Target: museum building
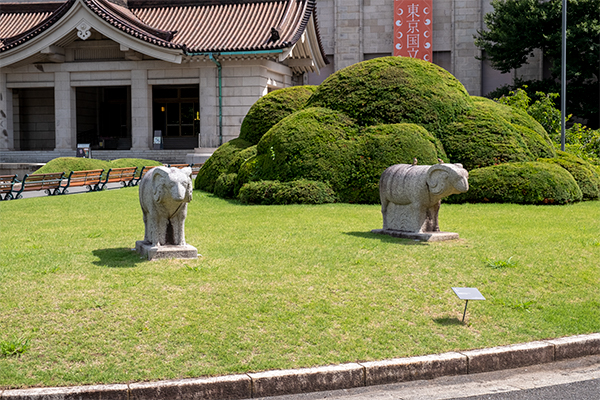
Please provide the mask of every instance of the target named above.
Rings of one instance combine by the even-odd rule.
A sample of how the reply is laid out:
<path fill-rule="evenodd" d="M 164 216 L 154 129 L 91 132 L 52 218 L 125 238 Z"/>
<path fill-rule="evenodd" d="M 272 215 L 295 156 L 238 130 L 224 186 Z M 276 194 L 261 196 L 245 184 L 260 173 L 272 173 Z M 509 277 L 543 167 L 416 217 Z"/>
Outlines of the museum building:
<path fill-rule="evenodd" d="M 112 159 L 126 157 L 148 158 L 166 162 L 200 162 L 218 146 L 238 136 L 241 122 L 252 104 L 270 91 L 295 85 L 320 83 L 333 72 L 363 60 L 397 54 L 399 13 L 413 11 L 412 31 L 421 33 L 421 43 L 429 51 L 427 59 L 446 69 L 460 80 L 471 95 L 483 95 L 515 78 L 538 79 L 544 75 L 544 62 L 536 50 L 526 66 L 509 74 L 501 74 L 490 67 L 474 44 L 474 35 L 485 26 L 484 14 L 493 10 L 490 0 L 70 0 L 13 0 L 9 2 L 0 0 L 0 162 L 45 162 L 58 156 L 74 156 L 77 144 L 90 143 L 93 158 Z"/>
<path fill-rule="evenodd" d="M 77 144 L 90 143 L 94 158 L 142 157 L 167 162 L 181 161 L 195 149 L 214 148 L 238 136 L 240 124 L 251 105 L 269 91 L 294 85 L 305 72 L 319 72 L 327 63 L 319 37 L 314 0 L 69 0 L 34 3 L 22 1 L 0 4 L 0 162 L 44 162 L 59 156 L 74 156 Z"/>

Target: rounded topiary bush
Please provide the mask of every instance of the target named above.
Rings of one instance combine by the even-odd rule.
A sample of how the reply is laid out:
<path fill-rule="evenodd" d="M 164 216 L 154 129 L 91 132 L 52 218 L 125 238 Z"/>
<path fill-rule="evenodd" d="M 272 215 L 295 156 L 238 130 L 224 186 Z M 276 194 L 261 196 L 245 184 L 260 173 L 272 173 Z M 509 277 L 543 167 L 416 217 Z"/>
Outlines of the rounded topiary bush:
<path fill-rule="evenodd" d="M 232 173 L 222 173 L 217 179 L 214 186 L 214 194 L 219 197 L 224 198 L 234 198 L 234 185 L 238 174 Z"/>
<path fill-rule="evenodd" d="M 468 111 L 472 106 L 472 100 L 461 83 L 448 72 L 432 63 L 416 59 L 401 57 L 382 57 L 352 65 L 338 71 L 327 78 L 317 89 L 315 93 L 308 101 L 307 106 L 325 107 L 343 112 L 355 120 L 361 126 L 407 122 L 421 124 L 433 133 L 442 126 Z"/>
<path fill-rule="evenodd" d="M 302 108 L 317 88 L 314 86 L 305 85 L 307 86 L 297 86 L 276 90 L 262 97 L 251 107 L 243 121 L 240 130 L 240 138 L 245 140 L 253 144 L 257 144 L 262 136 L 273 126 L 283 118 Z"/>
<path fill-rule="evenodd" d="M 469 191 L 465 193 L 451 196 L 446 200 L 453 203 L 472 202 L 485 202 L 531 204 L 564 204 L 582 200 L 582 193 L 572 175 L 560 166 L 549 163 L 535 162 L 522 162 L 520 163 L 507 163 L 473 170 L 469 172 Z"/>
<path fill-rule="evenodd" d="M 215 183 L 217 179 L 221 174 L 229 172 L 229 166 L 235 158 L 237 154 L 252 146 L 251 142 L 238 138 L 226 143 L 219 147 L 205 163 L 200 170 L 195 180 L 194 188 L 197 189 L 213 192 Z"/>
<path fill-rule="evenodd" d="M 242 186 L 239 193 L 239 198 L 242 203 L 247 204 L 257 204 L 261 205 L 280 204 L 319 204 L 332 203 L 336 201 L 336 197 L 334 192 L 328 184 L 322 182 L 312 181 L 302 179 L 288 182 L 268 181 L 251 182 Z"/>
<path fill-rule="evenodd" d="M 105 160 L 76 157 L 60 157 L 50 161 L 34 173 L 38 174 L 64 172 L 66 177 L 72 171 L 79 171 L 99 169 L 103 169 L 107 171 L 111 168 L 133 167 L 152 166 L 159 166 L 163 165 L 162 163 L 157 161 L 144 159 L 126 158 L 109 161 Z"/>
<path fill-rule="evenodd" d="M 582 192 L 583 200 L 597 200 L 600 196 L 600 177 L 593 165 L 574 155 L 558 150 L 556 158 L 543 158 L 538 161 L 552 163 L 560 166 L 568 171 L 573 176 Z"/>
<path fill-rule="evenodd" d="M 441 147 L 434 136 L 420 126 L 415 124 L 403 123 L 372 126 L 364 129 L 357 140 L 351 168 L 351 174 L 345 186 L 336 188 L 337 195 L 345 201 L 355 203 L 368 203 L 373 204 L 379 202 L 379 179 L 384 170 L 392 165 L 401 163 L 412 164 L 416 157 L 418 164 L 436 164 L 439 157 L 446 158 L 442 150 L 437 150 Z"/>
<path fill-rule="evenodd" d="M 543 128 L 527 115 L 520 115 L 517 111 L 509 107 L 484 98 L 474 98 L 474 108 L 468 113 L 442 128 L 438 135 L 448 156 L 452 162 L 461 162 L 467 170 L 509 162 L 534 161 L 539 157 L 555 155 L 554 150 Z M 510 122 L 514 115 L 518 123 Z M 535 132 L 532 128 L 540 129 Z"/>
<path fill-rule="evenodd" d="M 270 180 L 289 181 L 301 178 L 330 183 L 334 190 L 344 186 L 349 178 L 355 147 L 358 129 L 350 118 L 343 114 L 332 110 L 320 108 L 310 108 L 296 112 L 282 120 L 264 135 L 258 145 L 256 158 L 253 162 L 253 180 Z"/>

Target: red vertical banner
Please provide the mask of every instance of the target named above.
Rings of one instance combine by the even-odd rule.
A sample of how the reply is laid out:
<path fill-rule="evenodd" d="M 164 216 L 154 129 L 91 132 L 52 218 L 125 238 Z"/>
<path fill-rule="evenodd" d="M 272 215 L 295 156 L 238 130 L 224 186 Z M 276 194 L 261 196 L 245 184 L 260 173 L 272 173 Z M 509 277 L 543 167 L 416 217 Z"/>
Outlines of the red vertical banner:
<path fill-rule="evenodd" d="M 393 55 L 422 59 L 428 61 L 432 62 L 432 0 L 394 0 L 394 48 Z"/>

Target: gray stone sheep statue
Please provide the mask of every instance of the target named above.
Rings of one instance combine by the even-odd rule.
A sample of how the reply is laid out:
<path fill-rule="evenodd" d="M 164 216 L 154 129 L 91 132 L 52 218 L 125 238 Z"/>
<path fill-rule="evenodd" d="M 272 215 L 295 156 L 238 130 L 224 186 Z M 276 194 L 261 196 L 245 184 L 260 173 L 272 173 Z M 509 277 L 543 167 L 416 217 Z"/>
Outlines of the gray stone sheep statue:
<path fill-rule="evenodd" d="M 468 172 L 459 164 L 412 165 L 408 164 L 397 164 L 388 168 L 382 173 L 379 185 L 383 219 L 383 230 L 421 233 L 426 232 L 439 232 L 438 215 L 441 199 L 452 194 L 462 193 L 468 191 Z"/>
<path fill-rule="evenodd" d="M 139 184 L 139 196 L 145 227 L 144 244 L 154 246 L 172 245 L 177 246 L 186 245 L 184 229 L 184 225 L 187 214 L 187 205 L 192 199 L 192 191 L 191 168 L 187 167 L 183 169 L 162 167 L 155 167 L 146 173 Z"/>

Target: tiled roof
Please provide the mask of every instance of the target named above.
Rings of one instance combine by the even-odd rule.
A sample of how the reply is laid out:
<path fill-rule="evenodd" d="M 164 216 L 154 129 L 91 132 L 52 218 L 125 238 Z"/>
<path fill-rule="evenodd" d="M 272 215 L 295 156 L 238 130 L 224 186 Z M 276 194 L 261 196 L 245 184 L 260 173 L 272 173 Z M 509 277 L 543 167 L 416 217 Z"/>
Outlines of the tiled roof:
<path fill-rule="evenodd" d="M 246 52 L 286 48 L 294 44 L 299 40 L 316 8 L 316 0 L 128 0 L 128 8 L 106 0 L 79 0 L 97 15 L 116 28 L 139 39 L 165 48 L 180 49 L 188 54 L 208 52 Z M 13 12 L 17 7 L 13 4 L 3 3 L 0 13 L 0 52 L 13 48 L 39 34 L 58 21 L 78 0 L 67 0 L 57 8 L 56 3 L 47 3 L 37 11 Z M 324 53 L 320 42 L 319 47 L 324 58 Z"/>

